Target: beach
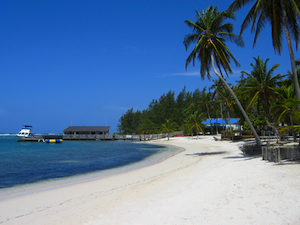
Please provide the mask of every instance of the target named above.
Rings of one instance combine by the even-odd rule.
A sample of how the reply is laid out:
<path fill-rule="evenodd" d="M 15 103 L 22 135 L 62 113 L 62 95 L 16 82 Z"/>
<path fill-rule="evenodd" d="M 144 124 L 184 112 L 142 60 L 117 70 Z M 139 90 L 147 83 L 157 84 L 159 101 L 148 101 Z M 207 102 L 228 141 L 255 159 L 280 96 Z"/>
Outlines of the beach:
<path fill-rule="evenodd" d="M 55 184 L 39 185 L 12 194 L 0 193 L 0 224 L 10 225 L 15 224 L 52 224 L 88 225 L 109 224 L 150 224 L 184 224 L 300 224 L 300 162 L 283 162 L 278 164 L 264 161 L 258 156 L 243 156 L 238 147 L 245 142 L 215 141 L 212 136 L 200 136 L 198 137 L 178 137 L 152 141 L 148 143 L 177 146 L 185 150 L 156 164 L 99 178 L 95 176 Z"/>

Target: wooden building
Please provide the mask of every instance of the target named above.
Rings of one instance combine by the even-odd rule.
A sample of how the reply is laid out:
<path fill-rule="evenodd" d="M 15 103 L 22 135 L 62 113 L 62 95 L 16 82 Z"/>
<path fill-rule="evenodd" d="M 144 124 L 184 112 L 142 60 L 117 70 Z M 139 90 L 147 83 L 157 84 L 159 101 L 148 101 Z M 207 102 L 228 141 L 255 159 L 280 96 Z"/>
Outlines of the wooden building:
<path fill-rule="evenodd" d="M 63 130 L 64 135 L 102 135 L 109 134 L 109 132 L 110 126 L 70 126 Z"/>

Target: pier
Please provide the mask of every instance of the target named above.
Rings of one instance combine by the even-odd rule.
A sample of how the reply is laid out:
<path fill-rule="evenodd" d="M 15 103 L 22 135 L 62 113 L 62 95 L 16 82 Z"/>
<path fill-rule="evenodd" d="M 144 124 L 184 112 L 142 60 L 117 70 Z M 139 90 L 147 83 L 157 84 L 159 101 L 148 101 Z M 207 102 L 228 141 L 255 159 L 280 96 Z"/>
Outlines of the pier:
<path fill-rule="evenodd" d="M 50 139 L 60 139 L 68 141 L 106 141 L 119 140 L 142 141 L 155 140 L 159 139 L 166 138 L 168 137 L 168 133 L 162 133 L 158 134 L 135 134 L 131 135 L 113 134 L 112 135 L 108 134 L 75 134 L 53 135 L 35 135 L 31 137 L 22 138 L 17 141 L 21 142 L 45 142 L 45 140 Z M 182 132 L 175 132 L 169 134 L 169 137 L 180 136 L 183 136 Z"/>
<path fill-rule="evenodd" d="M 99 141 L 104 140 L 102 141 L 111 140 L 122 140 L 141 141 L 154 140 L 158 139 L 167 138 L 168 134 L 166 133 L 161 133 L 159 134 L 134 134 L 130 135 L 114 134 L 113 135 L 107 134 L 101 134 L 103 135 L 95 134 L 75 134 L 77 135 L 71 134 L 64 134 L 63 136 L 63 140 L 97 140 Z M 169 135 L 170 137 L 179 136 L 183 135 L 182 132 L 173 132 L 175 133 L 170 133 Z"/>

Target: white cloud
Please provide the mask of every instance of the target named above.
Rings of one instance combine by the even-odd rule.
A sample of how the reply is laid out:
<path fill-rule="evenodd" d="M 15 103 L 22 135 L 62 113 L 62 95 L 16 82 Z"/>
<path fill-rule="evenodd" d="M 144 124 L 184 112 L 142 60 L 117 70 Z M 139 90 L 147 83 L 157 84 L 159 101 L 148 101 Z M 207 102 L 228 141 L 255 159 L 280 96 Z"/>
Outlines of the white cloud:
<path fill-rule="evenodd" d="M 185 72 L 177 73 L 163 74 L 158 77 L 165 77 L 180 76 L 191 77 L 196 76 L 200 76 L 200 71 L 196 71 L 192 72 Z M 233 72 L 232 74 L 228 74 L 229 76 L 229 78 L 240 78 L 241 74 L 241 71 L 243 70 L 233 70 Z M 213 70 L 212 71 L 211 69 L 210 74 L 213 79 L 215 79 L 214 76 L 216 76 Z M 226 72 L 225 74 L 223 70 L 223 74 L 226 79 L 227 77 Z"/>

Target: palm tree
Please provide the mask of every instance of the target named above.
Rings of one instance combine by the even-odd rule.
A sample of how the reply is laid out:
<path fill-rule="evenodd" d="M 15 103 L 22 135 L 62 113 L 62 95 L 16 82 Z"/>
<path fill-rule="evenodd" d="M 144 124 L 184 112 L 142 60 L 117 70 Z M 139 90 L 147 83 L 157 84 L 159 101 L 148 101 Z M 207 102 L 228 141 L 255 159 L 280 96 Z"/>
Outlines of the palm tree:
<path fill-rule="evenodd" d="M 224 124 L 223 109 L 223 105 L 222 92 L 224 88 L 224 82 L 223 84 L 222 80 L 218 79 L 219 80 L 213 80 L 214 84 L 210 87 L 210 91 L 211 89 L 215 89 L 213 93 L 213 98 L 217 101 L 219 101 L 220 105 L 220 112 L 222 120 L 222 126 L 224 130 Z"/>
<path fill-rule="evenodd" d="M 226 107 L 227 117 L 229 120 L 230 129 L 232 128 L 231 123 L 231 112 L 234 111 L 232 101 L 232 97 L 228 90 L 224 85 L 223 81 L 219 79 L 218 80 L 214 80 L 213 79 L 214 83 L 211 87 L 211 89 L 215 89 L 213 93 L 215 99 L 219 100 L 220 101 L 222 121 L 222 127 L 224 127 L 223 120 L 223 111 L 222 107 L 223 105 Z M 233 85 L 229 84 L 227 84 L 231 87 Z"/>
<path fill-rule="evenodd" d="M 296 48 L 297 49 L 299 38 L 299 33 L 300 29 L 298 24 L 300 17 L 299 18 L 300 8 L 300 0 L 235 0 L 229 8 L 234 10 L 238 10 L 248 3 L 254 2 L 254 4 L 247 15 L 242 25 L 240 35 L 245 30 L 252 21 L 252 25 L 251 32 L 255 32 L 253 47 L 255 46 L 258 36 L 260 32 L 265 26 L 267 22 L 270 22 L 272 29 L 272 40 L 275 53 L 281 54 L 282 44 L 282 38 L 283 28 L 285 33 L 287 41 L 291 62 L 293 77 L 295 88 L 297 98 L 300 99 L 300 90 L 297 73 L 295 59 L 291 41 L 291 36 L 295 40 Z"/>
<path fill-rule="evenodd" d="M 211 134 L 213 134 L 213 128 L 211 120 L 212 120 L 211 116 L 211 112 L 213 109 L 213 102 L 212 93 L 206 91 L 206 87 L 204 87 L 200 94 L 200 101 L 198 101 L 198 104 L 199 106 L 204 108 L 207 113 L 208 118 L 210 122 L 211 130 Z"/>
<path fill-rule="evenodd" d="M 292 84 L 294 85 L 294 81 L 292 80 L 294 80 L 293 73 L 290 71 L 289 70 L 285 76 L 287 77 L 286 80 L 283 81 L 284 85 L 289 86 Z M 298 80 L 299 82 L 300 80 L 300 67 L 299 69 L 300 63 L 300 59 L 298 59 L 295 61 L 297 74 Z"/>
<path fill-rule="evenodd" d="M 273 112 L 279 114 L 278 119 L 276 125 L 277 125 L 281 122 L 283 122 L 290 125 L 294 125 L 294 115 L 297 109 L 297 105 L 300 105 L 300 100 L 296 98 L 295 98 L 293 85 L 289 85 L 291 86 L 283 86 L 279 89 L 278 94 L 281 97 L 272 107 Z M 296 135 L 293 129 L 293 133 L 294 141 L 296 141 Z"/>
<path fill-rule="evenodd" d="M 276 91 L 281 81 L 282 76 L 279 74 L 273 76 L 275 69 L 279 67 L 279 64 L 274 64 L 268 72 L 267 65 L 269 58 L 264 61 L 258 56 L 256 59 L 254 56 L 255 64 L 251 63 L 253 70 L 249 73 L 242 71 L 243 74 L 247 74 L 249 76 L 244 78 L 245 80 L 244 84 L 242 88 L 242 94 L 249 93 L 250 97 L 250 102 L 247 108 L 248 110 L 255 100 L 257 100 L 257 108 L 259 109 L 261 105 L 265 115 L 269 121 L 267 121 L 268 125 L 271 119 L 270 108 L 270 100 L 274 99 L 277 93 Z M 257 110 L 258 112 L 261 110 Z"/>
<path fill-rule="evenodd" d="M 203 113 L 199 113 L 197 110 L 196 112 L 190 115 L 185 121 L 185 125 L 188 130 L 188 133 L 191 133 L 195 128 L 197 132 L 197 140 L 198 138 L 198 132 L 202 132 L 205 136 L 205 133 L 202 128 L 202 127 L 206 126 L 201 122 L 204 120 L 205 120 L 205 115 Z"/>
<path fill-rule="evenodd" d="M 165 133 L 169 134 L 168 135 L 168 141 L 169 139 L 170 133 L 172 132 L 176 132 L 176 127 L 177 125 L 175 123 L 168 119 L 166 119 L 166 122 L 162 124 L 162 131 L 160 132 Z"/>
<path fill-rule="evenodd" d="M 225 44 L 225 41 L 228 40 L 240 46 L 243 46 L 243 41 L 241 37 L 232 33 L 233 29 L 232 23 L 224 23 L 224 19 L 233 19 L 233 12 L 228 10 L 227 11 L 219 12 L 216 7 L 209 6 L 205 11 L 203 9 L 201 15 L 196 9 L 197 17 L 197 21 L 193 22 L 188 20 L 184 21 L 193 31 L 193 33 L 186 35 L 183 42 L 187 50 L 192 43 L 196 42 L 196 45 L 186 60 L 186 68 L 193 60 L 193 65 L 195 65 L 195 58 L 199 59 L 201 64 L 200 73 L 203 80 L 207 76 L 210 80 L 210 67 L 212 67 L 215 73 L 223 82 L 226 87 L 230 92 L 237 104 L 254 135 L 258 146 L 261 146 L 261 141 L 250 120 L 235 94 L 223 77 L 222 70 L 227 74 L 232 72 L 230 65 L 232 59 L 238 67 L 239 64 Z M 215 66 L 215 62 L 219 71 L 219 73 Z"/>
<path fill-rule="evenodd" d="M 286 132 L 286 131 L 291 130 L 297 133 L 300 133 L 300 125 L 296 124 L 298 125 L 291 125 L 282 127 L 279 131 L 280 136 L 281 135 Z M 296 121 L 299 122 L 300 122 L 300 112 L 297 108 L 294 112 L 293 116 Z M 300 100 L 298 98 L 297 100 L 299 105 L 300 101 L 299 103 Z M 300 145 L 300 138 L 299 140 L 299 147 Z"/>

